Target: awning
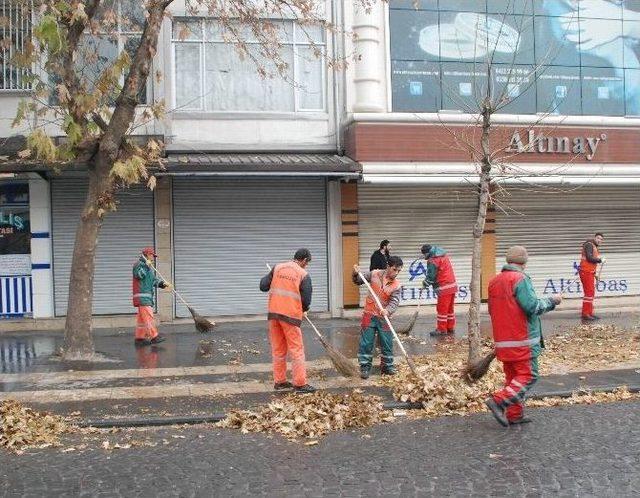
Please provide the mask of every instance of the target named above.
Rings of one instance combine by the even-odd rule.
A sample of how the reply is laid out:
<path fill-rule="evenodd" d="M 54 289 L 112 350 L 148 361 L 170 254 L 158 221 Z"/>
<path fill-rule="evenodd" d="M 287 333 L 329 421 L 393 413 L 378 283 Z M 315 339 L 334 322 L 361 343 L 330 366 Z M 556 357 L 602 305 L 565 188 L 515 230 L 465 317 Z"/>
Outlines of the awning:
<path fill-rule="evenodd" d="M 640 165 L 632 164 L 612 164 L 602 163 L 594 164 L 574 163 L 570 164 L 516 163 L 504 167 L 495 166 L 492 173 L 493 181 L 507 185 L 619 185 L 640 184 Z M 478 181 L 478 167 L 471 163 L 427 163 L 423 162 L 407 163 L 384 162 L 384 163 L 362 162 L 362 181 L 366 183 L 394 185 L 475 185 Z"/>
<path fill-rule="evenodd" d="M 167 156 L 165 169 L 157 172 L 158 176 L 292 176 L 305 176 L 342 177 L 356 178 L 360 176 L 360 166 L 348 157 L 335 154 L 323 153 L 203 153 L 178 154 L 174 153 Z"/>

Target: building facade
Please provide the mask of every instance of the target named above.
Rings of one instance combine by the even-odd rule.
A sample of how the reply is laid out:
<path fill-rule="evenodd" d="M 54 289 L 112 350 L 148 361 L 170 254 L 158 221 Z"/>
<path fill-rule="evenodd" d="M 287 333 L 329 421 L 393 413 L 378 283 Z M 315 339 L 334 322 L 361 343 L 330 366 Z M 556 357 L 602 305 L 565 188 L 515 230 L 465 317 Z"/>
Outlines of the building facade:
<path fill-rule="evenodd" d="M 271 20 L 282 35 L 282 58 L 288 63 L 285 77 L 259 77 L 252 61 L 240 59 L 215 19 L 190 12 L 176 1 L 161 33 L 153 70 L 164 77 L 148 82 L 145 102 L 164 99 L 168 112 L 162 120 L 150 120 L 135 133 L 162 137 L 166 145 L 166 168 L 157 172 L 158 184 L 153 192 L 141 186 L 120 192 L 118 210 L 106 217 L 98 245 L 94 298 L 95 315 L 131 314 L 130 269 L 142 246 L 155 245 L 161 270 L 200 313 L 215 316 L 264 314 L 266 299 L 256 285 L 267 264 L 289 258 L 299 246 L 312 251 L 313 309 L 339 316 L 344 308 L 359 306 L 362 297 L 350 281 L 350 267 L 358 261 L 364 268 L 381 239 L 391 239 L 393 251 L 404 259 L 402 304 L 434 303 L 434 296 L 420 288 L 425 268 L 417 258 L 423 242 L 443 246 L 452 257 L 460 287 L 457 300 L 468 301 L 471 266 L 471 234 L 477 207 L 477 167 L 470 151 L 475 145 L 477 100 L 488 90 L 505 96 L 494 118 L 493 147 L 514 158 L 497 170 L 495 196 L 483 238 L 483 283 L 500 267 L 505 248 L 519 242 L 531 249 L 530 271 L 538 292 L 581 296 L 575 268 L 581 243 L 595 231 L 605 231 L 608 262 L 598 291 L 603 295 L 640 295 L 640 156 L 637 88 L 640 9 L 631 2 L 610 1 L 602 12 L 561 7 L 567 2 L 424 0 L 414 10 L 413 1 L 390 1 L 366 10 L 349 1 L 322 2 L 327 20 L 344 27 L 345 33 L 300 26 L 292 19 Z M 86 189 L 86 175 L 76 170 L 54 175 L 36 166 L 32 171 L 0 173 L 0 316 L 61 317 L 66 314 L 70 265 L 77 219 Z M 10 128 L 19 101 L 29 93 L 28 83 L 9 65 L 12 47 L 3 48 L 0 93 L 0 137 L 27 134 L 28 130 Z M 105 61 L 126 48 L 142 18 L 142 12 L 123 1 L 116 6 L 135 26 L 119 29 L 109 45 L 94 45 Z M 187 309 L 163 292 L 157 306 L 163 320 L 189 316 Z M 13 45 L 30 36 L 29 20 L 18 22 L 20 12 L 4 1 L 4 14 L 12 17 Z M 333 70 L 317 52 L 351 61 L 346 70 Z M 64 134 L 53 125 L 46 125 L 49 135 Z M 249 49 L 259 57 L 257 44 L 248 38 Z M 575 33 L 584 33 L 597 42 L 584 42 Z"/>
<path fill-rule="evenodd" d="M 640 5 L 627 1 L 605 1 L 597 11 L 588 2 L 483 0 L 474 2 L 426 0 L 418 2 L 393 0 L 368 11 L 356 9 L 350 21 L 360 35 L 353 49 L 366 55 L 350 69 L 347 90 L 346 152 L 362 166 L 362 180 L 352 187 L 352 233 L 357 234 L 344 258 L 365 265 L 380 239 L 390 239 L 397 252 L 412 264 L 404 274 L 403 303 L 430 302 L 434 296 L 420 290 L 424 269 L 419 261 L 411 263 L 422 243 L 438 244 L 450 252 L 460 285 L 458 300 L 468 299 L 472 229 L 476 217 L 481 126 L 478 117 L 483 99 L 489 98 L 496 111 L 491 120 L 490 150 L 494 160 L 494 187 L 483 239 L 482 281 L 485 294 L 488 281 L 501 267 L 506 248 L 517 243 L 527 246 L 531 255 L 528 270 L 540 295 L 563 293 L 567 299 L 583 295 L 577 273 L 581 243 L 598 231 L 605 232 L 607 262 L 597 289 L 602 296 L 640 295 L 640 266 L 636 260 L 640 239 L 640 126 L 637 91 Z M 347 305 L 358 305 L 360 295 L 354 292 L 345 297 Z"/>

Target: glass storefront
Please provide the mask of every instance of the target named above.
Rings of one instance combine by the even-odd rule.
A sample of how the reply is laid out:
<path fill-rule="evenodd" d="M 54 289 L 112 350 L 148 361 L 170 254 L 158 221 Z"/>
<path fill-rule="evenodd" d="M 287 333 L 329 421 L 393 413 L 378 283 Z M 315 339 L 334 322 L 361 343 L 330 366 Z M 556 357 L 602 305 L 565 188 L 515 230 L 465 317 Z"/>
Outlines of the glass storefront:
<path fill-rule="evenodd" d="M 600 0 L 585 2 L 570 0 L 475 0 L 471 1 L 429 0 L 419 1 L 417 11 L 412 0 L 390 0 L 391 69 L 393 110 L 397 112 L 433 112 L 444 110 L 475 112 L 490 83 L 493 97 L 502 96 L 500 112 L 522 114 L 546 113 L 568 115 L 640 116 L 640 1 Z"/>

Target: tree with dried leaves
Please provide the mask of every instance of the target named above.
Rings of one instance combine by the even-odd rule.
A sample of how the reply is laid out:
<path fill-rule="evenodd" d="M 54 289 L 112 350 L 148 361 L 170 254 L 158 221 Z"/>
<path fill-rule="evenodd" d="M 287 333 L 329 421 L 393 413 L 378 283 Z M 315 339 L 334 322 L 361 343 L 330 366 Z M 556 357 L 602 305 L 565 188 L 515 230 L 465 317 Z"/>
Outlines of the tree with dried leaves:
<path fill-rule="evenodd" d="M 29 98 L 20 104 L 15 121 L 16 125 L 29 121 L 41 123 L 31 129 L 28 138 L 28 149 L 21 152 L 21 159 L 35 159 L 57 169 L 73 164 L 85 166 L 88 173 L 88 189 L 77 229 L 71 267 L 63 356 L 67 360 L 90 360 L 94 354 L 91 324 L 95 259 L 99 233 L 105 216 L 116 209 L 118 190 L 144 181 L 152 189 L 156 183 L 150 167 L 162 168 L 162 141 L 140 133 L 139 128 L 152 121 L 160 121 L 166 112 L 164 102 L 150 100 L 146 91 L 150 77 L 162 78 L 160 74 L 151 74 L 162 23 L 170 21 L 171 0 L 151 0 L 135 2 L 120 0 L 61 0 L 53 2 L 22 0 L 22 8 L 34 10 L 33 40 L 11 61 L 26 71 L 33 90 Z M 277 19 L 294 19 L 302 26 L 317 26 L 329 30 L 337 29 L 325 17 L 323 0 L 236 0 L 229 2 L 214 0 L 194 0 L 185 2 L 187 13 L 216 18 L 227 42 L 234 45 L 240 57 L 254 59 L 258 73 L 267 78 L 286 73 L 287 64 L 280 55 L 281 41 Z M 104 57 L 104 43 L 118 46 L 116 57 Z M 258 51 L 248 49 L 246 37 L 251 37 L 253 46 L 259 45 Z M 275 69 L 271 75 L 263 64 L 264 60 Z M 137 107 L 144 101 L 145 109 Z M 123 41 L 121 34 L 128 33 Z"/>

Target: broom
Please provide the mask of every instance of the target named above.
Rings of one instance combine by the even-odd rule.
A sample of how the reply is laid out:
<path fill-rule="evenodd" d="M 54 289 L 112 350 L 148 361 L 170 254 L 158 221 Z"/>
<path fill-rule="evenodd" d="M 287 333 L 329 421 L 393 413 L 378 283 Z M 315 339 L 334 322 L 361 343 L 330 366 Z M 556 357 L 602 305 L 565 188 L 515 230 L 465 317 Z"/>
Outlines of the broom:
<path fill-rule="evenodd" d="M 475 363 L 467 363 L 467 364 L 462 371 L 461 376 L 467 383 L 471 384 L 481 379 L 488 371 L 492 362 L 496 358 L 495 349 Z"/>
<path fill-rule="evenodd" d="M 310 324 L 327 353 L 336 371 L 346 378 L 359 376 L 358 368 L 336 348 L 327 342 L 319 331 L 309 318 L 305 315 L 306 320 Z"/>
<path fill-rule="evenodd" d="M 151 261 L 147 260 L 147 264 L 153 269 L 160 278 L 171 286 L 172 291 L 182 302 L 186 306 L 193 318 L 196 329 L 201 333 L 207 333 L 212 331 L 216 323 L 210 321 L 196 312 L 186 301 L 180 294 L 160 272 L 155 267 Z"/>
<path fill-rule="evenodd" d="M 305 318 L 316 334 L 320 342 L 325 349 L 336 371 L 345 377 L 356 377 L 359 373 L 357 367 L 337 349 L 328 343 L 310 319 L 305 314 Z M 272 269 L 270 265 L 266 263 L 266 265 L 270 272 Z"/>
<path fill-rule="evenodd" d="M 422 379 L 421 375 L 418 372 L 415 364 L 411 358 L 409 357 L 394 328 L 390 321 L 388 316 L 384 315 L 385 320 L 395 339 L 399 346 L 401 351 L 407 362 L 411 370 L 418 378 Z M 369 292 L 373 298 L 379 310 L 381 311 L 384 309 L 378 297 L 375 293 L 371 287 L 369 283 L 364 277 L 361 272 L 357 272 L 360 279 L 366 286 Z"/>
<path fill-rule="evenodd" d="M 408 324 L 401 328 L 398 328 L 396 331 L 398 334 L 409 335 L 416 323 L 419 314 L 421 302 L 419 302 L 416 310 L 408 323 Z"/>
<path fill-rule="evenodd" d="M 413 315 L 407 324 L 403 327 L 396 330 L 397 334 L 409 335 L 415 325 L 420 311 L 421 302 L 419 299 L 418 303 L 417 308 Z M 417 259 L 411 263 L 411 266 L 419 260 Z"/>
<path fill-rule="evenodd" d="M 325 339 L 310 319 L 304 314 L 306 320 L 311 326 L 330 359 L 336 371 L 345 377 L 355 377 L 359 375 L 359 372 L 356 366 L 337 349 L 325 340 Z M 270 272 L 272 269 L 270 265 L 266 263 L 266 265 Z"/>

